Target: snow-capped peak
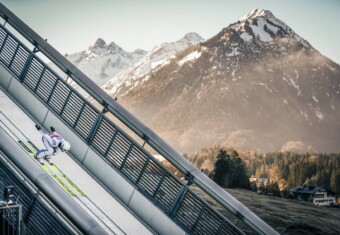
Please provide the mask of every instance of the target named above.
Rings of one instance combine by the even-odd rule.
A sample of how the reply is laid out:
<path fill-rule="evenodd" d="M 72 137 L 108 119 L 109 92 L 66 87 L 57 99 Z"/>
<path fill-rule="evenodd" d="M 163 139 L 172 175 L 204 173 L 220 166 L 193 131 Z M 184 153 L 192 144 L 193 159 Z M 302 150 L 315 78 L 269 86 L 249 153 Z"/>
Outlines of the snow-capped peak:
<path fill-rule="evenodd" d="M 248 22 L 255 20 L 264 20 L 273 26 L 285 31 L 285 33 L 291 33 L 292 31 L 290 27 L 288 26 L 283 22 L 274 16 L 272 12 L 270 10 L 258 9 L 254 9 L 238 21 L 243 22 L 249 21 Z"/>
<path fill-rule="evenodd" d="M 248 20 L 259 17 L 270 18 L 275 18 L 275 17 L 272 13 L 271 11 L 262 9 L 255 9 L 253 10 L 239 20 L 242 21 Z"/>
<path fill-rule="evenodd" d="M 305 48 L 311 48 L 310 44 L 293 31 L 293 30 L 282 21 L 275 17 L 272 12 L 268 10 L 258 9 L 254 9 L 238 21 L 232 24 L 228 27 L 236 31 L 245 43 L 250 44 L 258 40 L 262 42 L 267 42 L 272 43 L 274 39 L 280 40 L 287 43 L 287 42 L 291 44 L 297 41 L 301 45 Z M 230 38 L 227 33 L 227 35 L 222 35 L 221 41 Z M 234 38 L 234 39 L 238 40 L 238 37 Z"/>

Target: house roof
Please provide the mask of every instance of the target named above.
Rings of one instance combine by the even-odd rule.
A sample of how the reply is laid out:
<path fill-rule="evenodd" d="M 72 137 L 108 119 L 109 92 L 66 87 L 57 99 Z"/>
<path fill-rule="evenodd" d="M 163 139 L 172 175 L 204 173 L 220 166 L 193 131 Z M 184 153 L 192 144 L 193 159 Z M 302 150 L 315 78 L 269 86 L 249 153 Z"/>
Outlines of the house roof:
<path fill-rule="evenodd" d="M 334 194 L 336 193 L 332 191 L 324 187 L 323 187 L 308 185 L 302 184 L 304 185 L 299 185 L 290 190 L 292 193 L 309 194 L 314 194 L 322 189 L 326 189 L 327 191 L 327 193 Z"/>

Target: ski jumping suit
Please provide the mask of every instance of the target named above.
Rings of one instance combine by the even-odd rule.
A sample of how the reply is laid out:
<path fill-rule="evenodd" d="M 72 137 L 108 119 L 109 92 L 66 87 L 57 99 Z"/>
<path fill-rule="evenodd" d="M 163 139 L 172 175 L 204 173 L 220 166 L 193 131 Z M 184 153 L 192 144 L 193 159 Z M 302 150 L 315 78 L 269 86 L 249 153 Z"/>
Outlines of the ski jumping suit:
<path fill-rule="evenodd" d="M 61 145 L 64 141 L 63 137 L 60 136 L 57 132 L 53 132 L 45 134 L 45 133 L 40 130 L 39 131 L 42 136 L 42 141 L 46 149 L 42 149 L 37 152 L 36 154 L 36 158 L 39 159 L 43 157 L 46 159 L 51 159 L 51 156 L 54 155 L 59 152 L 60 143 Z"/>

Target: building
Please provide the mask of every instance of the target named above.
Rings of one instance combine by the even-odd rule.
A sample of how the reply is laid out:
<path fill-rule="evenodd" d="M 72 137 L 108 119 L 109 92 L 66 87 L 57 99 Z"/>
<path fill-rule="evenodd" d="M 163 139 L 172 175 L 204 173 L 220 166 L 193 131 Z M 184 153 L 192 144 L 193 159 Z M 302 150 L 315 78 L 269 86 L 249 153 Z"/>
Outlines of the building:
<path fill-rule="evenodd" d="M 303 184 L 305 185 L 299 185 L 290 190 L 292 196 L 298 200 L 302 201 L 306 201 L 314 204 L 320 206 L 331 206 L 336 204 L 336 193 L 324 187 L 320 187 L 307 185 Z"/>

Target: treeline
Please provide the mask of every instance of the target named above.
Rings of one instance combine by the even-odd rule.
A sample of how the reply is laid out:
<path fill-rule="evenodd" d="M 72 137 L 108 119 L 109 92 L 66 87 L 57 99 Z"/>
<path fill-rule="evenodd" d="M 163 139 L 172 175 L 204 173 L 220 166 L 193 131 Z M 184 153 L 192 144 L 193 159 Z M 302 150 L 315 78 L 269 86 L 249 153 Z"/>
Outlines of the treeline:
<path fill-rule="evenodd" d="M 240 154 L 246 165 L 247 171 L 249 175 L 253 175 L 257 178 L 267 178 L 275 180 L 278 184 L 281 191 L 288 191 L 293 187 L 299 184 L 305 184 L 325 187 L 335 192 L 340 196 L 340 153 L 324 154 L 323 153 L 313 154 L 307 153 L 301 154 L 290 152 L 278 152 L 262 154 L 249 152 Z"/>
<path fill-rule="evenodd" d="M 268 178 L 278 186 L 281 192 L 285 192 L 284 196 L 288 194 L 290 189 L 299 184 L 307 184 L 325 187 L 335 192 L 340 196 L 340 153 L 334 154 L 324 154 L 320 153 L 316 154 L 307 153 L 303 154 L 288 152 L 276 152 L 263 154 L 254 152 L 239 152 L 219 146 L 205 148 L 191 156 L 185 155 L 188 160 L 223 187 L 239 187 L 246 188 L 244 179 L 253 176 L 257 178 Z M 243 176 L 243 172 L 235 173 L 231 173 L 236 169 L 246 172 Z M 216 178 L 216 174 L 223 175 L 220 179 L 220 181 Z M 220 159 L 224 159 L 224 164 Z M 236 179 L 232 179 L 235 175 Z M 238 186 L 235 182 L 239 182 Z M 224 169 L 224 175 L 222 173 Z"/>

